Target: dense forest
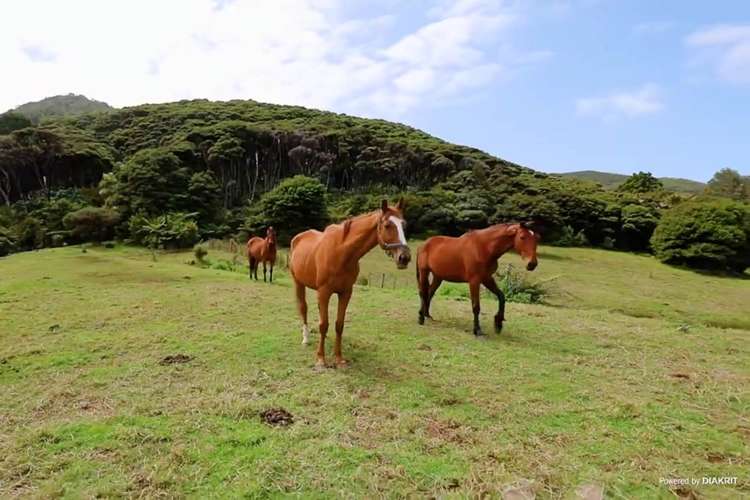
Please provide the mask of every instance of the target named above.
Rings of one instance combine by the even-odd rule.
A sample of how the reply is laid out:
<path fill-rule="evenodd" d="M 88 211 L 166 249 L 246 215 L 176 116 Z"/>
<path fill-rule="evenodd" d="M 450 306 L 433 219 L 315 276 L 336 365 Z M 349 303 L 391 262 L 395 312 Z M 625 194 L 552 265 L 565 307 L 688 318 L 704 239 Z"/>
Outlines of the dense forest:
<path fill-rule="evenodd" d="M 591 182 L 540 173 L 472 148 L 452 144 L 405 125 L 304 108 L 245 101 L 214 102 L 198 100 L 58 115 L 49 114 L 37 124 L 21 108 L 0 116 L 0 204 L 0 253 L 89 240 L 115 237 L 153 246 L 187 245 L 199 238 L 245 236 L 271 222 L 291 228 L 306 224 L 318 226 L 376 206 L 379 196 L 406 196 L 410 231 L 414 235 L 455 234 L 504 220 L 535 220 L 547 241 L 565 245 L 589 245 L 650 252 L 652 235 L 663 214 L 693 196 L 667 191 L 662 182 L 647 173 L 636 174 L 611 191 Z M 708 194 L 730 198 L 744 208 L 750 188 L 738 173 L 738 187 L 733 176 Z M 325 205 L 310 221 L 305 220 L 314 197 L 322 198 Z M 733 241 L 731 253 L 741 251 L 750 239 L 750 225 L 745 240 Z M 713 267 L 737 269 L 724 259 Z M 691 259 L 670 258 L 674 263 L 692 263 Z"/>

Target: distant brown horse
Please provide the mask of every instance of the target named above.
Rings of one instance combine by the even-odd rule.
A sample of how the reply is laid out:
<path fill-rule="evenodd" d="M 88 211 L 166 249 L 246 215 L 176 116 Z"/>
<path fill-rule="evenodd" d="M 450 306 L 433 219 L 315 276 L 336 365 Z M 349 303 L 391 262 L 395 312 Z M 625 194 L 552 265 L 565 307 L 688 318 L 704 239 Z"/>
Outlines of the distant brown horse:
<path fill-rule="evenodd" d="M 538 236 L 526 222 L 518 224 L 497 224 L 481 230 L 471 231 L 459 237 L 436 236 L 428 239 L 417 251 L 416 265 L 418 286 L 421 302 L 419 313 L 419 324 L 423 324 L 425 317 L 429 317 L 430 302 L 442 281 L 469 283 L 474 321 L 473 333 L 477 336 L 483 335 L 479 322 L 480 305 L 479 296 L 480 284 L 495 294 L 498 300 L 498 311 L 495 317 L 495 328 L 498 333 L 502 330 L 505 307 L 505 297 L 492 276 L 498 267 L 497 260 L 506 252 L 513 249 L 527 262 L 527 268 L 530 272 L 537 267 L 537 257 L 536 252 Z M 432 282 L 428 279 L 432 273 Z"/>
<path fill-rule="evenodd" d="M 306 287 L 317 290 L 319 313 L 319 340 L 316 366 L 325 367 L 325 354 L 324 345 L 329 324 L 328 311 L 330 296 L 336 292 L 338 296 L 338 309 L 335 326 L 336 338 L 334 353 L 336 366 L 345 366 L 348 362 L 342 357 L 341 346 L 346 311 L 359 270 L 359 260 L 377 244 L 393 257 L 399 269 L 405 268 L 410 260 L 410 251 L 407 245 L 404 230 L 403 199 L 394 207 L 383 200 L 379 210 L 349 219 L 342 223 L 328 226 L 324 231 L 310 230 L 298 234 L 291 241 L 290 271 L 295 283 L 297 301 L 302 324 L 302 344 L 309 343 L 309 331 L 307 319 Z"/>
<path fill-rule="evenodd" d="M 250 271 L 250 278 L 258 279 L 257 271 L 258 265 L 262 261 L 264 282 L 266 281 L 267 271 L 267 263 L 270 268 L 270 273 L 268 281 L 272 283 L 273 273 L 273 269 L 276 261 L 277 247 L 276 234 L 273 227 L 268 227 L 265 238 L 255 237 L 250 238 L 247 243 L 247 251 Z"/>

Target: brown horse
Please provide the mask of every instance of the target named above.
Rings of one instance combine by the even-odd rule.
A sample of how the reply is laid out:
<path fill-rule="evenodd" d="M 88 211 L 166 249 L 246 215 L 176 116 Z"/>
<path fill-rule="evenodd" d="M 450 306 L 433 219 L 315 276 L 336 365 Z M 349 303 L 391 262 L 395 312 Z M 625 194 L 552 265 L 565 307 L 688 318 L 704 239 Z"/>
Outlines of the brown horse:
<path fill-rule="evenodd" d="M 418 286 L 421 302 L 419 313 L 419 324 L 424 324 L 425 317 L 429 317 L 430 302 L 442 281 L 469 283 L 474 321 L 473 333 L 477 336 L 483 335 L 479 322 L 480 303 L 479 298 L 480 283 L 495 294 L 498 300 L 498 311 L 495 317 L 495 328 L 498 333 L 502 330 L 505 307 L 505 297 L 492 276 L 498 267 L 497 260 L 506 252 L 513 249 L 527 262 L 527 268 L 530 272 L 537 267 L 537 257 L 536 252 L 538 236 L 526 222 L 518 224 L 497 224 L 481 230 L 471 231 L 459 237 L 436 236 L 428 239 L 417 251 L 416 265 Z M 432 282 L 428 279 L 432 273 Z"/>
<path fill-rule="evenodd" d="M 276 260 L 277 249 L 276 234 L 272 226 L 267 229 L 266 238 L 254 237 L 250 238 L 247 243 L 247 251 L 250 271 L 250 278 L 258 279 L 257 270 L 259 262 L 263 263 L 263 270 L 264 282 L 266 281 L 267 271 L 267 263 L 270 268 L 269 282 L 272 282 L 273 274 L 273 270 Z"/>
<path fill-rule="evenodd" d="M 379 210 L 349 219 L 342 223 L 328 226 L 324 231 L 308 230 L 297 235 L 291 241 L 291 254 L 289 268 L 295 284 L 298 307 L 302 323 L 302 344 L 309 343 L 309 331 L 307 320 L 306 287 L 317 291 L 319 312 L 319 340 L 316 366 L 325 367 L 325 354 L 324 345 L 329 324 L 328 311 L 330 297 L 334 293 L 338 295 L 338 310 L 335 324 L 336 338 L 334 353 L 336 366 L 345 366 L 348 362 L 342 357 L 341 344 L 346 311 L 359 270 L 359 260 L 377 245 L 384 249 L 395 261 L 399 269 L 406 268 L 410 260 L 410 252 L 405 239 L 403 213 L 404 205 L 402 200 L 393 208 L 384 199 Z"/>

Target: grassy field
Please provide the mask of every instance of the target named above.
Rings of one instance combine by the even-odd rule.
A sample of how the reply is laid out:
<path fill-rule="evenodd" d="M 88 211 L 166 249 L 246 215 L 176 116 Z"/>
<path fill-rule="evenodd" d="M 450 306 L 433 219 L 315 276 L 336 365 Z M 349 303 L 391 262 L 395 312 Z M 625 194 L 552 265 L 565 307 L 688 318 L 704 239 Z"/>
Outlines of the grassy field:
<path fill-rule="evenodd" d="M 377 250 L 364 259 L 362 275 L 369 282 L 356 288 L 345 327 L 344 353 L 353 363 L 345 370 L 314 371 L 314 346 L 302 346 L 289 278 L 281 265 L 274 285 L 250 282 L 241 267 L 235 272 L 188 265 L 191 253 L 160 254 L 155 262 L 144 250 L 120 247 L 113 249 L 64 248 L 14 255 L 0 262 L 0 497 L 184 496 L 267 497 L 501 496 L 504 490 L 532 491 L 540 498 L 573 498 L 579 486 L 601 486 L 608 498 L 743 497 L 750 495 L 750 362 L 750 280 L 712 277 L 663 266 L 649 257 L 587 249 L 544 248 L 532 279 L 545 281 L 552 292 L 547 305 L 509 304 L 504 332 L 482 343 L 472 338 L 470 304 L 461 298 L 459 285 L 448 286 L 433 302 L 434 320 L 419 328 L 412 267 L 401 273 Z M 659 478 L 700 478 L 714 476 L 737 476 L 736 486 L 684 485 L 668 489 Z M 288 426 L 269 426 L 259 415 L 270 408 L 285 408 L 295 420 Z M 489 333 L 496 302 L 484 296 L 482 321 Z M 231 258 L 212 249 L 208 259 Z"/>

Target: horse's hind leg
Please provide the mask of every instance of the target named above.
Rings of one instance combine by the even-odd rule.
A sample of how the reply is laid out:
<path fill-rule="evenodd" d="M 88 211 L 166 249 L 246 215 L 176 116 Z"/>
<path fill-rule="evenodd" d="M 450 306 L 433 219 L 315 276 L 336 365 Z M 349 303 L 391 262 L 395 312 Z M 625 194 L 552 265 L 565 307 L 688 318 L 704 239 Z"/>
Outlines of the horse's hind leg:
<path fill-rule="evenodd" d="M 248 260 L 249 268 L 249 278 L 252 279 L 253 277 L 253 258 L 251 257 L 250 256 Z"/>
<path fill-rule="evenodd" d="M 480 307 L 480 301 L 479 297 L 480 283 L 477 281 L 472 281 L 469 283 L 472 306 L 472 310 L 474 319 L 474 323 L 473 330 L 474 335 L 478 337 L 484 335 L 481 329 L 479 321 Z"/>
<path fill-rule="evenodd" d="M 493 293 L 498 298 L 498 311 L 495 317 L 495 329 L 496 333 L 500 333 L 502 330 L 504 318 L 505 306 L 506 299 L 504 293 L 500 290 L 492 276 L 489 276 L 483 283 L 485 287 Z"/>
<path fill-rule="evenodd" d="M 426 317 L 431 318 L 430 311 L 431 302 L 437 290 L 440 286 L 442 284 L 443 280 L 439 278 L 438 279 L 433 272 L 432 277 L 432 282 L 430 283 L 428 296 L 426 304 L 425 315 Z"/>
<path fill-rule="evenodd" d="M 429 281 L 428 283 L 429 270 L 417 268 L 417 279 L 420 298 L 420 307 L 418 321 L 420 325 L 424 324 L 425 317 L 429 316 L 428 311 Z"/>
<path fill-rule="evenodd" d="M 298 312 L 302 321 L 302 344 L 305 345 L 309 344 L 309 329 L 307 319 L 307 313 L 306 290 L 304 285 L 295 280 L 295 289 L 298 308 Z"/>

